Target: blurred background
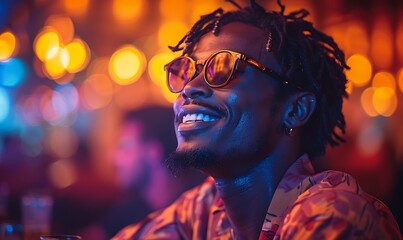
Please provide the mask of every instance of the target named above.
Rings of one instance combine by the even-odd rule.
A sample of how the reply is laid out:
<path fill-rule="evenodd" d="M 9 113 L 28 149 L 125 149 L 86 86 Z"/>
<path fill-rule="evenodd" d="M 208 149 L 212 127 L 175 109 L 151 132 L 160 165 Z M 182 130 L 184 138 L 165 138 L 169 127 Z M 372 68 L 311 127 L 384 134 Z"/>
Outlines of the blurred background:
<path fill-rule="evenodd" d="M 53 229 L 71 233 L 79 233 L 87 229 L 118 201 L 121 192 L 116 183 L 116 171 L 110 158 L 118 136 L 119 125 L 125 112 L 152 106 L 170 107 L 176 95 L 170 93 L 165 86 L 165 76 L 162 66 L 178 55 L 170 52 L 166 46 L 176 44 L 199 17 L 220 7 L 230 11 L 236 9 L 233 5 L 223 0 L 0 0 L 0 194 L 5 199 L 0 206 L 0 220 L 21 222 L 20 197 L 30 189 L 45 189 L 54 195 L 55 210 L 52 219 L 58 219 Z M 402 229 L 402 203 L 403 139 L 402 121 L 403 117 L 403 0 L 283 0 L 287 12 L 305 8 L 312 14 L 307 18 L 319 29 L 331 35 L 345 52 L 348 64 L 352 69 L 347 72 L 349 97 L 344 105 L 347 124 L 347 144 L 329 151 L 329 155 L 317 162 L 318 167 L 342 170 L 353 174 L 366 191 L 385 201 L 392 210 Z M 256 1 L 268 9 L 280 10 L 274 1 Z M 161 124 L 171 124 L 172 118 L 160 119 Z M 246 6 L 249 1 L 237 0 L 241 6 Z"/>

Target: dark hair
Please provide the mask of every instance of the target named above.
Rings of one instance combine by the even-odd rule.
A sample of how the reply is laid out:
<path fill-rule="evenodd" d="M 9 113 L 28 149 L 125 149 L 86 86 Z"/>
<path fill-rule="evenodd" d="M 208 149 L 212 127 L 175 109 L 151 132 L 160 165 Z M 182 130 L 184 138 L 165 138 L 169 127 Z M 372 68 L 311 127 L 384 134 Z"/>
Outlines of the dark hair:
<path fill-rule="evenodd" d="M 123 122 L 138 122 L 142 125 L 143 133 L 142 139 L 146 141 L 151 140 L 157 140 L 161 142 L 163 146 L 164 150 L 164 157 L 166 158 L 171 152 L 175 151 L 177 145 L 176 138 L 172 122 L 173 122 L 174 116 L 173 112 L 171 108 L 156 106 L 151 106 L 133 110 L 126 112 L 123 118 Z"/>
<path fill-rule="evenodd" d="M 257 27 L 267 33 L 269 47 L 268 51 L 272 51 L 275 57 L 282 67 L 282 74 L 295 85 L 300 86 L 302 90 L 311 92 L 316 95 L 317 106 L 309 121 L 302 129 L 302 138 L 303 150 L 313 157 L 324 154 L 327 143 L 333 146 L 345 141 L 338 131 L 345 134 L 345 121 L 342 109 L 343 97 L 348 97 L 345 90 L 346 78 L 343 69 L 350 69 L 346 64 L 344 55 L 332 38 L 314 28 L 311 22 L 304 20 L 309 13 L 304 9 L 284 15 L 285 6 L 278 0 L 277 2 L 280 7 L 281 11 L 267 11 L 253 0 L 250 1 L 250 6 L 242 8 L 232 0 L 227 0 L 239 7 L 237 11 L 224 12 L 221 8 L 211 13 L 203 16 L 195 23 L 191 29 L 179 42 L 176 46 L 169 48 L 173 51 L 183 50 L 184 55 L 192 52 L 195 45 L 203 35 L 209 32 L 218 35 L 221 27 L 232 22 L 242 22 Z"/>

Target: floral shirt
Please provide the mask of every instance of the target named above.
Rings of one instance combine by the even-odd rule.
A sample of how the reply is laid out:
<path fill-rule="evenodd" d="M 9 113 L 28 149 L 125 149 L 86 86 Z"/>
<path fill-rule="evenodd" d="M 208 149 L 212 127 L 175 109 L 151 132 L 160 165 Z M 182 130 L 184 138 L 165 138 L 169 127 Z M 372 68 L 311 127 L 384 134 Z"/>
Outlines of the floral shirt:
<path fill-rule="evenodd" d="M 355 179 L 345 173 L 334 171 L 327 171 L 316 174 L 307 155 L 303 155 L 288 169 L 276 190 L 267 212 L 262 228 L 259 240 L 272 239 L 402 239 L 402 235 L 390 211 L 382 202 L 362 191 Z M 204 183 L 182 195 L 179 199 L 167 208 L 150 214 L 146 219 L 139 223 L 130 225 L 119 232 L 112 240 L 139 239 L 165 239 L 169 240 L 180 239 L 237 239 L 228 218 L 223 202 L 218 193 L 213 178 L 208 178 Z"/>

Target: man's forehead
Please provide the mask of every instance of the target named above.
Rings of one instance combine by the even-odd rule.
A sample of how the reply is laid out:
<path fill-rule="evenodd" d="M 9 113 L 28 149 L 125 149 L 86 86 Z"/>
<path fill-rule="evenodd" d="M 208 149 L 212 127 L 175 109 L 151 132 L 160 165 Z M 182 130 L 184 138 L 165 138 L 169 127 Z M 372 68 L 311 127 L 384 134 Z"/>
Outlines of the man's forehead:
<path fill-rule="evenodd" d="M 235 51 L 247 54 L 251 57 L 259 57 L 262 47 L 265 33 L 258 28 L 247 24 L 238 22 L 235 22 L 221 27 L 218 35 L 214 35 L 211 31 L 200 38 L 199 42 L 195 46 L 193 54 L 197 59 L 201 55 L 207 54 L 219 50 L 226 49 Z"/>
<path fill-rule="evenodd" d="M 221 27 L 217 36 L 210 32 L 201 37 L 200 41 L 196 43 L 192 54 L 191 54 L 194 59 L 206 59 L 214 52 L 225 49 L 242 53 L 256 60 L 278 72 L 281 72 L 281 68 L 275 59 L 272 53 L 269 53 L 265 50 L 267 41 L 269 37 L 267 33 L 260 29 L 254 26 L 239 22 L 233 22 Z"/>

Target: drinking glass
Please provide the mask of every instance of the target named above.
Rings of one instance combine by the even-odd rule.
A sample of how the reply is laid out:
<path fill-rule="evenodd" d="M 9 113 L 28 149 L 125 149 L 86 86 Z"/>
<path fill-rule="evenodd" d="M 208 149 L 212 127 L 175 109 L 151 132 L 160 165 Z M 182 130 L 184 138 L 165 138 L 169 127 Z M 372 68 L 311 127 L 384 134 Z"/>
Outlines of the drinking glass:
<path fill-rule="evenodd" d="M 75 235 L 43 235 L 45 236 L 40 236 L 40 240 L 80 240 L 83 239 L 79 236 Z"/>
<path fill-rule="evenodd" d="M 53 204 L 53 197 L 45 192 L 30 192 L 23 195 L 21 200 L 22 214 L 23 235 L 23 239 L 26 240 L 39 239 L 40 236 L 49 234 L 51 229 L 50 230 L 52 208 Z"/>

